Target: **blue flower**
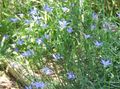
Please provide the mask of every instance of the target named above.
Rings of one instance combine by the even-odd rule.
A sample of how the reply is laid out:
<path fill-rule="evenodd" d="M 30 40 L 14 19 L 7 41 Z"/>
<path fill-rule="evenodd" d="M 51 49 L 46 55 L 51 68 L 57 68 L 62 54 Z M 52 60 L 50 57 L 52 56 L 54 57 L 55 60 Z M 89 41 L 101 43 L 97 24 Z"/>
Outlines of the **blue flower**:
<path fill-rule="evenodd" d="M 93 14 L 92 12 L 92 18 L 95 20 L 99 19 L 98 18 L 98 14 L 94 12 Z"/>
<path fill-rule="evenodd" d="M 37 38 L 36 41 L 36 43 L 40 45 L 41 44 L 43 43 L 43 39 L 41 38 Z"/>
<path fill-rule="evenodd" d="M 103 25 L 104 30 L 107 31 L 109 29 L 111 29 L 111 24 L 108 22 L 104 22 Z"/>
<path fill-rule="evenodd" d="M 63 12 L 66 12 L 70 10 L 66 7 L 62 7 Z"/>
<path fill-rule="evenodd" d="M 45 39 L 49 39 L 50 37 L 50 35 L 46 34 L 44 36 Z"/>
<path fill-rule="evenodd" d="M 68 22 L 64 20 L 60 20 L 62 21 L 59 21 L 60 28 L 62 29 L 66 28 L 66 27 L 68 24 Z"/>
<path fill-rule="evenodd" d="M 6 34 L 2 37 L 5 39 L 6 39 L 10 36 Z"/>
<path fill-rule="evenodd" d="M 94 30 L 96 27 L 96 25 L 94 24 L 91 25 L 91 30 Z"/>
<path fill-rule="evenodd" d="M 17 52 L 20 50 L 17 48 L 15 48 L 14 51 Z"/>
<path fill-rule="evenodd" d="M 95 43 L 94 43 L 96 47 L 99 47 L 103 45 L 103 43 L 101 42 L 96 41 Z"/>
<path fill-rule="evenodd" d="M 33 17 L 34 21 L 39 20 L 40 17 L 33 15 L 32 14 L 32 19 Z"/>
<path fill-rule="evenodd" d="M 68 33 L 72 33 L 73 31 L 73 29 L 72 28 L 68 28 L 67 31 Z"/>
<path fill-rule="evenodd" d="M 110 60 L 103 60 L 102 58 L 101 62 L 103 65 L 105 69 L 106 67 L 112 64 Z"/>
<path fill-rule="evenodd" d="M 42 73 L 43 73 L 47 75 L 49 75 L 53 74 L 53 71 L 49 68 L 48 67 L 44 67 L 43 69 L 42 67 L 42 71 L 41 69 Z"/>
<path fill-rule="evenodd" d="M 44 28 L 44 29 L 48 27 L 48 25 L 46 24 L 42 24 L 42 28 Z"/>
<path fill-rule="evenodd" d="M 62 0 L 63 2 L 67 2 L 69 0 Z"/>
<path fill-rule="evenodd" d="M 30 9 L 30 14 L 32 15 L 36 15 L 37 13 L 37 8 L 33 7 L 35 8 Z"/>
<path fill-rule="evenodd" d="M 91 37 L 91 35 L 87 34 L 89 35 L 84 34 L 85 39 L 87 39 Z"/>
<path fill-rule="evenodd" d="M 46 4 L 43 8 L 44 10 L 48 12 L 52 12 L 53 8 L 50 7 Z"/>
<path fill-rule="evenodd" d="M 31 50 L 28 50 L 22 53 L 21 55 L 24 57 L 28 57 L 34 55 L 34 51 L 30 49 Z"/>
<path fill-rule="evenodd" d="M 10 18 L 10 21 L 14 23 L 15 23 L 19 20 L 16 18 Z"/>
<path fill-rule="evenodd" d="M 29 25 L 31 22 L 31 20 L 26 20 L 28 19 L 24 20 L 25 24 L 25 25 Z"/>
<path fill-rule="evenodd" d="M 37 89 L 41 88 L 42 89 L 45 87 L 45 83 L 43 82 L 33 82 L 31 85 L 36 87 Z"/>
<path fill-rule="evenodd" d="M 39 25 L 40 24 L 40 20 L 36 20 L 35 23 Z"/>
<path fill-rule="evenodd" d="M 27 57 L 30 56 L 30 53 L 28 52 L 24 52 L 21 54 L 23 57 Z"/>
<path fill-rule="evenodd" d="M 55 61 L 56 61 L 63 58 L 63 56 L 62 56 L 58 53 L 56 53 L 52 55 Z"/>
<path fill-rule="evenodd" d="M 67 75 L 68 79 L 72 79 L 71 80 L 75 79 L 75 74 L 72 72 L 68 72 Z"/>
<path fill-rule="evenodd" d="M 17 44 L 19 45 L 23 45 L 24 43 L 25 42 L 21 39 L 18 39 Z"/>

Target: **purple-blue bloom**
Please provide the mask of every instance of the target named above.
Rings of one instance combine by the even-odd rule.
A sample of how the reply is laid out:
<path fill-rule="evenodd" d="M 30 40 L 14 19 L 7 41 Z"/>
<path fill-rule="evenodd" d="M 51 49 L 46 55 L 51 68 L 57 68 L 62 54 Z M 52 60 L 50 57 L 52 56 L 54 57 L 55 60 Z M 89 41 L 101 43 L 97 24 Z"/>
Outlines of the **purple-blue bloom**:
<path fill-rule="evenodd" d="M 94 24 L 91 25 L 91 30 L 94 30 L 96 27 L 96 25 Z"/>
<path fill-rule="evenodd" d="M 95 20 L 99 19 L 98 18 L 98 14 L 94 12 L 92 15 L 92 18 Z"/>
<path fill-rule="evenodd" d="M 37 89 L 41 88 L 42 89 L 45 87 L 45 83 L 43 82 L 33 82 L 31 85 L 36 87 Z"/>
<path fill-rule="evenodd" d="M 47 4 L 42 8 L 47 12 L 52 12 L 53 8 L 49 7 Z"/>
<path fill-rule="evenodd" d="M 98 41 L 97 41 L 94 43 L 96 47 L 99 47 L 103 45 L 103 43 Z"/>
<path fill-rule="evenodd" d="M 110 23 L 108 22 L 104 22 L 103 25 L 104 30 L 106 30 L 110 29 Z"/>
<path fill-rule="evenodd" d="M 41 38 L 37 38 L 36 41 L 36 43 L 40 45 L 41 44 L 43 43 L 43 39 Z"/>
<path fill-rule="evenodd" d="M 28 57 L 33 55 L 34 53 L 34 51 L 30 49 L 31 50 L 28 50 L 20 54 L 24 57 Z"/>
<path fill-rule="evenodd" d="M 20 50 L 17 48 L 15 48 L 14 51 L 18 52 Z"/>
<path fill-rule="evenodd" d="M 30 12 L 31 15 L 36 15 L 37 13 L 37 7 L 36 9 L 35 7 L 31 9 Z"/>
<path fill-rule="evenodd" d="M 39 25 L 40 24 L 40 20 L 36 20 L 35 23 Z"/>
<path fill-rule="evenodd" d="M 72 28 L 68 28 L 67 31 L 68 33 L 72 33 L 73 31 L 73 29 Z"/>
<path fill-rule="evenodd" d="M 23 52 L 21 55 L 24 57 L 26 57 L 30 56 L 30 52 L 26 51 L 27 52 Z"/>
<path fill-rule="evenodd" d="M 68 22 L 64 20 L 60 20 L 62 21 L 59 21 L 60 28 L 62 29 L 66 28 L 66 27 L 68 24 Z"/>
<path fill-rule="evenodd" d="M 102 58 L 101 62 L 105 68 L 110 65 L 112 64 L 110 60 L 103 60 Z"/>
<path fill-rule="evenodd" d="M 69 0 L 62 0 L 63 2 L 67 2 Z"/>
<path fill-rule="evenodd" d="M 70 10 L 66 7 L 62 7 L 63 12 L 66 12 Z"/>
<path fill-rule="evenodd" d="M 48 27 L 48 25 L 46 24 L 42 24 L 42 28 L 44 28 L 44 29 Z"/>
<path fill-rule="evenodd" d="M 47 75 L 49 75 L 53 74 L 53 71 L 49 68 L 48 67 L 44 67 L 43 69 L 42 67 L 42 71 L 41 69 L 42 73 L 43 73 Z"/>
<path fill-rule="evenodd" d="M 3 37 L 5 39 L 7 39 L 9 37 L 6 33 Z"/>
<path fill-rule="evenodd" d="M 40 20 L 41 18 L 41 17 L 33 15 L 32 14 L 32 19 L 33 17 L 34 21 Z"/>
<path fill-rule="evenodd" d="M 23 45 L 24 44 L 24 40 L 22 39 L 18 39 L 17 44 L 19 45 Z"/>
<path fill-rule="evenodd" d="M 62 56 L 58 53 L 56 53 L 52 55 L 55 61 L 56 59 L 56 61 L 63 58 L 63 56 Z"/>
<path fill-rule="evenodd" d="M 29 25 L 31 22 L 31 20 L 26 20 L 28 19 L 24 20 L 25 24 L 25 25 Z"/>
<path fill-rule="evenodd" d="M 68 79 L 75 79 L 75 74 L 72 72 L 68 72 L 67 75 Z"/>
<path fill-rule="evenodd" d="M 15 23 L 19 20 L 16 18 L 10 18 L 10 21 L 14 23 Z"/>
<path fill-rule="evenodd" d="M 45 39 L 49 39 L 50 37 L 50 35 L 46 34 L 44 36 Z"/>

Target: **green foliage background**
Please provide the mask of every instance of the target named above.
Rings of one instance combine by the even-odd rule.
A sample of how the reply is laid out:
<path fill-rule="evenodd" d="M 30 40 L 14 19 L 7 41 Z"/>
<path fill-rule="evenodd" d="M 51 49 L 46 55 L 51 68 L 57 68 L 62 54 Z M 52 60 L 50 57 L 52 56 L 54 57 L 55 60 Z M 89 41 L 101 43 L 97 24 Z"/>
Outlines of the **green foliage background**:
<path fill-rule="evenodd" d="M 119 0 L 85 0 L 82 4 L 80 0 L 65 0 L 50 0 L 0 0 L 0 23 L 3 27 L 0 27 L 0 39 L 2 43 L 3 35 L 8 34 L 9 38 L 4 41 L 4 46 L 0 47 L 1 54 L 0 52 L 1 58 L 3 56 L 9 60 L 9 57 L 13 59 L 18 62 L 24 66 L 26 61 L 30 64 L 26 66 L 31 67 L 34 72 L 35 72 L 46 66 L 49 66 L 50 63 L 52 63 L 54 71 L 58 78 L 57 83 L 51 76 L 41 75 L 42 77 L 37 79 L 32 77 L 31 81 L 32 80 L 43 81 L 48 84 L 47 89 L 86 89 L 120 89 L 120 17 L 116 14 L 120 13 L 120 4 Z M 24 20 L 27 19 L 31 19 L 31 16 L 28 14 L 31 8 L 35 7 L 39 10 L 39 14 L 42 18 L 39 25 L 34 22 L 28 25 L 25 25 Z M 73 33 L 68 33 L 66 29 L 60 30 L 59 24 L 58 22 L 63 19 L 71 23 L 67 26 L 73 28 Z M 36 53 L 32 56 L 27 58 L 20 58 L 20 54 L 28 49 L 32 49 Z M 51 39 L 47 40 L 45 39 L 43 44 L 39 45 L 35 43 L 36 38 L 42 38 L 45 34 L 49 34 Z M 113 63 L 105 69 L 101 63 L 101 59 L 110 59 Z M 68 80 L 66 74 L 69 71 L 73 71 L 76 76 L 76 80 Z M 52 55 L 55 53 L 60 53 L 64 58 L 58 61 L 54 61 Z M 43 7 L 46 3 L 51 7 L 53 7 L 53 11 L 50 13 L 44 12 Z M 95 40 L 103 42 L 103 47 L 96 47 L 94 44 Z M 19 39 L 24 39 L 24 43 L 22 46 L 16 44 L 16 43 Z M 10 22 L 9 18 L 17 18 L 20 20 L 16 23 Z M 93 20 L 92 15 L 94 12 L 98 14 L 98 20 Z M 61 8 L 66 6 L 70 10 L 66 13 L 64 13 Z M 90 34 L 91 38 L 85 40 L 84 34 Z M 102 25 L 107 22 L 108 24 L 107 31 Z M 96 26 L 95 30 L 91 30 L 91 25 L 95 24 Z M 25 14 L 23 18 L 21 18 L 17 15 L 21 13 Z M 19 52 L 14 52 L 14 48 L 19 48 Z M 48 24 L 47 28 L 42 27 L 43 24 Z M 33 30 L 25 30 L 31 28 Z"/>

